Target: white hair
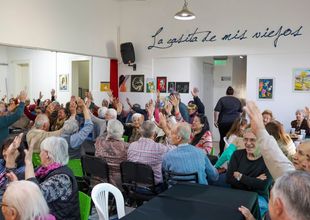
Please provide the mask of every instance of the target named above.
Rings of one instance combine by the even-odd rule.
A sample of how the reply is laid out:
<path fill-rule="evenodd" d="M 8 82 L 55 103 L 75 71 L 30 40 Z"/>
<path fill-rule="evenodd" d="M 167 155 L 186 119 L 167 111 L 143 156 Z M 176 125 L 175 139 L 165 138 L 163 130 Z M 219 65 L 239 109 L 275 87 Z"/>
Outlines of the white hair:
<path fill-rule="evenodd" d="M 156 126 L 155 125 L 152 121 L 148 120 L 142 123 L 140 131 L 142 136 L 146 138 L 152 138 L 155 134 L 156 130 Z"/>
<path fill-rule="evenodd" d="M 284 208 L 290 217 L 290 219 L 303 220 L 309 220 L 310 218 L 310 174 L 304 171 L 294 171 L 286 173 L 282 176 L 277 179 L 272 190 L 273 202 L 277 197 L 283 202 Z"/>
<path fill-rule="evenodd" d="M 38 114 L 36 117 L 34 124 L 35 128 L 40 129 L 42 129 L 44 125 L 44 124 L 49 123 L 49 119 L 46 114 Z"/>
<path fill-rule="evenodd" d="M 117 117 L 117 111 L 115 109 L 111 108 L 109 108 L 108 110 L 107 108 L 106 114 L 111 116 L 111 119 L 116 119 Z"/>
<path fill-rule="evenodd" d="M 137 119 L 142 117 L 142 114 L 138 113 L 134 113 L 132 116 L 132 120 Z"/>
<path fill-rule="evenodd" d="M 107 130 L 108 136 L 113 138 L 116 139 L 120 140 L 122 137 L 124 132 L 124 128 L 123 124 L 119 121 L 115 119 L 112 119 L 108 121 Z"/>
<path fill-rule="evenodd" d="M 104 118 L 106 113 L 108 109 L 107 107 L 100 107 L 98 110 L 98 117 L 100 118 Z"/>
<path fill-rule="evenodd" d="M 54 137 L 49 137 L 43 140 L 40 146 L 41 151 L 43 150 L 47 151 L 49 156 L 53 162 L 59 163 L 63 165 L 65 165 L 68 163 L 69 159 L 68 148 L 68 144 L 66 140 L 64 138 L 60 137 L 56 137 L 52 136 Z"/>
<path fill-rule="evenodd" d="M 295 116 L 298 112 L 299 113 L 304 117 L 305 117 L 305 111 L 302 109 L 297 109 L 295 113 Z"/>
<path fill-rule="evenodd" d="M 46 201 L 39 187 L 34 183 L 30 181 L 23 180 L 19 181 L 14 181 L 9 184 L 3 196 L 3 202 L 7 205 L 15 208 L 21 220 L 40 219 L 44 219 L 49 213 L 49 209 Z"/>
<path fill-rule="evenodd" d="M 79 126 L 78 122 L 75 118 L 71 117 L 69 119 L 65 121 L 63 127 L 63 132 L 61 133 L 68 135 L 74 134 L 75 133 L 79 130 Z"/>
<path fill-rule="evenodd" d="M 190 141 L 191 129 L 190 125 L 188 123 L 184 122 L 180 123 L 178 123 L 176 128 L 176 135 L 182 138 L 182 143 L 188 143 Z"/>

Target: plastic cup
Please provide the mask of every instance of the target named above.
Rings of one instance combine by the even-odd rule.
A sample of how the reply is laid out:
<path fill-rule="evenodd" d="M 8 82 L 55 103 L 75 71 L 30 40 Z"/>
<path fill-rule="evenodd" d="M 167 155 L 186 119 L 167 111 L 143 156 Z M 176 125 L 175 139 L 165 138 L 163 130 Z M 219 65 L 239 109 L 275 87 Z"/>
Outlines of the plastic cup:
<path fill-rule="evenodd" d="M 295 128 L 291 128 L 290 131 L 291 134 L 295 134 Z"/>

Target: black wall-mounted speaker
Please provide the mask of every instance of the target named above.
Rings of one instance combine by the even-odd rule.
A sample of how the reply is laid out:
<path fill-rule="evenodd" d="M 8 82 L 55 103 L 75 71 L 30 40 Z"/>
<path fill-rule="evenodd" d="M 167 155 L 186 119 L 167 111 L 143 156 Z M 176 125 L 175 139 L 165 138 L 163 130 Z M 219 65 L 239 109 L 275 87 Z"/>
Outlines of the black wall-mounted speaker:
<path fill-rule="evenodd" d="M 135 61 L 135 54 L 133 44 L 130 42 L 125 42 L 127 43 L 123 43 L 120 45 L 121 55 L 122 59 L 124 64 L 128 64 L 136 62 Z"/>

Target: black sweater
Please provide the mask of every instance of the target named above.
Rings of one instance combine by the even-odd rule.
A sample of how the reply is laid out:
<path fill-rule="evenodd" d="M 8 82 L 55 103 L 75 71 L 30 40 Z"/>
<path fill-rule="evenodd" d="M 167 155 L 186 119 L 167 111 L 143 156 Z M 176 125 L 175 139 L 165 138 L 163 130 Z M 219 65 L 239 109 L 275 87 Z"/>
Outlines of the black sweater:
<path fill-rule="evenodd" d="M 247 154 L 245 149 L 241 150 L 238 150 L 234 152 L 229 163 L 228 169 L 227 171 L 226 178 L 227 183 L 231 184 L 232 188 L 256 192 L 260 195 L 264 197 L 268 200 L 269 188 L 272 182 L 272 178 L 266 166 L 262 157 L 256 160 L 250 160 L 247 158 Z M 234 172 L 239 172 L 242 174 L 242 178 L 238 182 L 233 175 Z M 255 178 L 264 173 L 267 177 L 266 181 Z"/>

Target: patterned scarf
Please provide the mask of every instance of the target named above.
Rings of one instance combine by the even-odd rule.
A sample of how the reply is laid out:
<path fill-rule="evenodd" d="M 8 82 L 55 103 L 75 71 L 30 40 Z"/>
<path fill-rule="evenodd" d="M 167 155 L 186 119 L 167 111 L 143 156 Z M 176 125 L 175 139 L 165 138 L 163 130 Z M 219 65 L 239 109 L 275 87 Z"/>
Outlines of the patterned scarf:
<path fill-rule="evenodd" d="M 45 167 L 42 166 L 38 168 L 36 172 L 35 171 L 35 176 L 39 178 L 44 178 L 47 174 L 56 169 L 62 166 L 60 163 L 57 163 L 55 162 Z"/>

